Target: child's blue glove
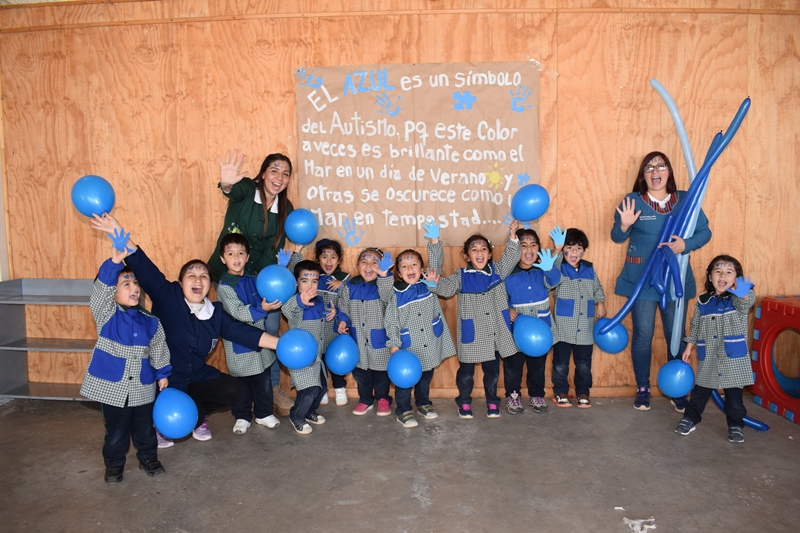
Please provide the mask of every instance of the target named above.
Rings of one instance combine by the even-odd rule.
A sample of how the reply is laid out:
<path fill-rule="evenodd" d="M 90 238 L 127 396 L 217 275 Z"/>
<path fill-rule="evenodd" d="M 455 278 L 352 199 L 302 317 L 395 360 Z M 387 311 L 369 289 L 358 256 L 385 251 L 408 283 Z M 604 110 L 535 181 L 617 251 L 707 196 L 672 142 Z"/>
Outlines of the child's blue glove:
<path fill-rule="evenodd" d="M 386 250 L 385 249 L 382 259 L 379 260 L 378 265 L 380 271 L 388 271 L 392 267 L 394 263 L 393 261 L 393 257 L 390 251 Z"/>
<path fill-rule="evenodd" d="M 424 284 L 428 287 L 430 288 L 434 288 L 438 285 L 437 283 L 423 278 L 421 281 Z"/>
<path fill-rule="evenodd" d="M 440 226 L 432 221 L 430 221 L 425 223 L 424 227 L 425 231 L 424 236 L 425 238 L 434 239 L 438 239 L 440 236 Z"/>
<path fill-rule="evenodd" d="M 289 250 L 283 249 L 278 251 L 277 258 L 277 264 L 283 267 L 287 267 L 290 261 L 292 254 Z"/>
<path fill-rule="evenodd" d="M 549 235 L 552 239 L 556 247 L 559 247 L 564 245 L 566 237 L 566 230 L 562 230 L 560 226 L 556 226 L 550 231 Z"/>
<path fill-rule="evenodd" d="M 738 277 L 736 279 L 736 288 L 731 287 L 727 291 L 733 294 L 740 298 L 743 298 L 747 296 L 749 292 L 754 286 L 750 279 L 751 278 Z"/>
<path fill-rule="evenodd" d="M 125 232 L 124 228 L 116 229 L 114 229 L 114 234 L 106 234 L 111 238 L 114 248 L 119 251 L 122 252 L 126 251 L 126 248 L 128 252 L 132 253 L 136 250 L 131 249 L 126 246 L 128 241 L 131 234 L 130 232 L 126 233 Z"/>
<path fill-rule="evenodd" d="M 549 249 L 545 249 L 545 250 L 537 252 L 538 257 L 540 258 L 540 262 L 533 265 L 535 267 L 540 269 L 544 271 L 549 271 L 553 268 L 556 258 Z"/>

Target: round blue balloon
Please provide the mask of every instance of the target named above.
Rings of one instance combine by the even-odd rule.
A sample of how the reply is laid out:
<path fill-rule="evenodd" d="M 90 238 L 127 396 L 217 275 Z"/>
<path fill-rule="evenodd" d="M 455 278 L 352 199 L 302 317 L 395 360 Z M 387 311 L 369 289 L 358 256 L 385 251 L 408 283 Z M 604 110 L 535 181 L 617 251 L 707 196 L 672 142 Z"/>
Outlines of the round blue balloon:
<path fill-rule="evenodd" d="M 277 356 L 280 362 L 289 369 L 299 369 L 304 368 L 312 364 L 316 360 L 318 348 L 317 341 L 311 333 L 302 329 L 290 329 L 281 335 L 278 341 L 276 351 Z"/>
<path fill-rule="evenodd" d="M 359 360 L 359 351 L 355 340 L 348 334 L 341 334 L 334 338 L 330 343 L 325 353 L 325 361 L 327 366 L 331 373 L 339 375 L 345 375 L 353 371 L 356 367 Z"/>
<path fill-rule="evenodd" d="M 596 321 L 593 331 L 595 344 L 603 351 L 610 354 L 615 354 L 624 350 L 628 343 L 629 337 L 626 328 L 621 324 L 614 325 L 607 333 L 602 334 L 598 331 L 611 319 L 607 318 L 602 318 Z"/>
<path fill-rule="evenodd" d="M 529 221 L 538 219 L 547 211 L 550 201 L 550 197 L 546 189 L 540 185 L 536 184 L 528 184 L 519 189 L 514 195 L 511 202 L 511 210 L 515 219 L 521 221 Z"/>
<path fill-rule="evenodd" d="M 292 211 L 287 217 L 284 224 L 285 233 L 289 241 L 296 244 L 304 245 L 309 244 L 315 240 L 319 229 L 318 221 L 315 215 L 307 209 L 300 208 Z"/>
<path fill-rule="evenodd" d="M 539 357 L 544 355 L 549 351 L 553 344 L 553 337 L 550 327 L 542 320 L 537 317 L 526 315 L 518 315 L 513 325 L 513 336 L 516 344 L 520 351 L 531 357 Z"/>
<path fill-rule="evenodd" d="M 677 359 L 668 362 L 662 366 L 657 375 L 657 382 L 659 390 L 666 396 L 672 398 L 677 398 L 686 396 L 693 388 L 695 380 L 694 372 L 691 366 L 681 360 Z"/>
<path fill-rule="evenodd" d="M 280 300 L 283 304 L 296 293 L 296 280 L 290 271 L 285 267 L 276 264 L 270 265 L 261 270 L 256 279 L 256 287 L 260 296 L 270 302 Z"/>
<path fill-rule="evenodd" d="M 405 388 L 410 388 L 415 386 L 421 378 L 422 374 L 422 366 L 420 361 L 416 355 L 407 350 L 399 350 L 390 356 L 387 366 L 389 378 L 396 387 Z"/>
<path fill-rule="evenodd" d="M 198 422 L 198 410 L 194 401 L 190 396 L 179 389 L 168 387 L 158 393 L 153 409 L 153 421 L 156 428 L 161 434 L 170 439 L 180 439 L 190 434 Z"/>
<path fill-rule="evenodd" d="M 92 175 L 87 175 L 77 180 L 73 186 L 71 192 L 71 197 L 73 204 L 78 211 L 85 216 L 90 217 L 94 214 L 100 215 L 106 212 L 111 212 L 115 203 L 115 193 L 113 188 L 109 182 L 100 176 Z"/>

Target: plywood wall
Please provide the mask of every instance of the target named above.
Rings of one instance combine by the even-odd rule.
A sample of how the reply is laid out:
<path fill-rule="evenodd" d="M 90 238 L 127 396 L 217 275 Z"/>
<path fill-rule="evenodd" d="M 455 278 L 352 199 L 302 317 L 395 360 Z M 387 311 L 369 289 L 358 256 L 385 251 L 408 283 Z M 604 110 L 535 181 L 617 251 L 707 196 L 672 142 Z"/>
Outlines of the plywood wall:
<path fill-rule="evenodd" d="M 71 206 L 68 193 L 76 178 L 91 173 L 106 176 L 118 192 L 115 214 L 171 279 L 185 260 L 210 255 L 223 219 L 225 202 L 217 187 L 217 154 L 234 147 L 248 154 L 246 167 L 254 174 L 266 153 L 281 151 L 295 159 L 294 71 L 300 67 L 381 63 L 520 61 L 535 59 L 543 66 L 541 90 L 542 182 L 554 200 L 539 226 L 546 233 L 555 223 L 585 229 L 591 244 L 586 257 L 596 265 L 613 314 L 625 301 L 612 293 L 626 250 L 609 239 L 615 205 L 631 187 L 640 158 L 653 149 L 671 155 L 681 189 L 689 184 L 672 118 L 647 80 L 655 77 L 672 93 L 682 114 L 698 161 L 716 132 L 727 127 L 742 100 L 749 95 L 754 103 L 740 131 L 715 167 L 704 206 L 714 235 L 710 243 L 691 257 L 697 274 L 715 254 L 736 255 L 756 282 L 759 296 L 800 293 L 800 277 L 794 273 L 800 239 L 794 203 L 800 198 L 798 132 L 800 121 L 800 53 L 797 36 L 800 19 L 793 2 L 732 0 L 725 2 L 675 0 L 632 2 L 486 0 L 482 1 L 252 1 L 247 3 L 155 0 L 0 8 L 0 88 L 2 92 L 2 167 L 11 276 L 92 278 L 109 245 Z M 594 395 L 631 395 L 634 382 L 629 349 L 617 355 L 594 352 Z M 86 358 L 31 354 L 31 380 L 79 382 Z M 433 384 L 435 396 L 454 397 L 455 360 L 438 369 Z M 30 309 L 30 336 L 64 322 L 49 319 L 53 310 Z M 448 243 L 445 274 L 462 264 L 457 243 Z M 92 332 L 90 318 L 77 312 L 73 322 L 75 332 Z M 658 339 L 654 346 L 656 364 L 665 360 L 665 347 Z M 455 325 L 455 301 L 443 302 L 450 324 Z M 300 194 L 296 179 L 288 187 L 296 206 Z M 355 251 L 347 251 L 344 267 L 354 269 Z M 224 358 L 217 352 L 211 359 L 222 367 Z"/>

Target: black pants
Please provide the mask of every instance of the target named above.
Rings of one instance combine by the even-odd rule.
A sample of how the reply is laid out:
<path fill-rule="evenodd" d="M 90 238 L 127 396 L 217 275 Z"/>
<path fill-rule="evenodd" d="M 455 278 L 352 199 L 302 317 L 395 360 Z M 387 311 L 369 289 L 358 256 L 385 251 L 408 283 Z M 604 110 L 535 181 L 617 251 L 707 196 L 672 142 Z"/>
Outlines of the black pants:
<path fill-rule="evenodd" d="M 105 404 L 101 404 L 101 411 L 104 418 L 106 431 L 102 453 L 106 467 L 125 466 L 126 457 L 132 439 L 137 451 L 137 458 L 141 461 L 152 459 L 157 459 L 157 444 L 156 433 L 153 423 L 153 402 L 141 406 L 120 408 Z"/>
<path fill-rule="evenodd" d="M 240 399 L 234 403 L 231 410 L 235 419 L 242 419 L 251 422 L 253 417 L 251 412 L 259 419 L 273 415 L 274 406 L 273 399 L 273 389 L 271 381 L 272 365 L 259 374 L 248 376 L 238 377 L 236 378 L 242 386 L 242 394 Z"/>
<path fill-rule="evenodd" d="M 390 386 L 390 382 L 387 371 L 369 370 L 365 370 L 357 367 L 353 371 L 353 376 L 357 384 L 357 388 L 359 396 L 359 403 L 363 403 L 368 405 L 372 405 L 376 399 L 386 399 L 391 404 L 392 399 L 389 395 Z"/>
<path fill-rule="evenodd" d="M 497 384 L 499 379 L 500 359 L 500 355 L 496 351 L 495 359 L 480 363 L 483 371 L 483 382 L 487 405 L 492 404 L 499 405 L 500 399 L 497 395 Z M 456 382 L 459 394 L 455 401 L 459 406 L 465 404 L 471 404 L 472 399 L 471 394 L 474 387 L 474 372 L 476 363 L 467 363 L 459 362 L 459 367 L 456 377 Z"/>
<path fill-rule="evenodd" d="M 294 425 L 302 425 L 309 414 L 317 411 L 323 396 L 327 394 L 328 386 L 324 368 L 320 371 L 321 386 L 310 387 L 298 391 L 292 408 L 290 410 L 289 416 Z"/>
<path fill-rule="evenodd" d="M 202 382 L 190 383 L 188 387 L 187 393 L 194 401 L 197 406 L 198 412 L 198 420 L 194 428 L 200 427 L 207 415 L 216 410 L 229 408 L 242 398 L 243 390 L 242 386 L 236 378 L 224 373 L 220 373 L 220 377 Z"/>
<path fill-rule="evenodd" d="M 725 394 L 725 412 L 728 427 L 744 427 L 744 418 L 747 413 L 743 403 L 743 388 L 729 388 L 724 390 Z M 700 423 L 702 419 L 702 414 L 709 399 L 714 389 L 704 387 L 696 384 L 691 393 L 690 400 L 688 405 L 685 410 L 684 416 L 696 424 Z"/>
<path fill-rule="evenodd" d="M 434 369 L 423 372 L 419 382 L 413 388 L 415 400 L 415 404 L 418 408 L 424 406 L 432 404 L 430 397 L 430 385 L 434 373 Z M 395 392 L 397 404 L 396 413 L 399 416 L 408 411 L 411 411 L 411 400 L 412 388 L 402 388 L 395 386 Z"/>
<path fill-rule="evenodd" d="M 503 359 L 505 394 L 507 398 L 512 392 L 516 392 L 521 395 L 520 391 L 522 378 L 523 366 L 527 365 L 527 374 L 526 381 L 529 397 L 544 397 L 545 393 L 545 378 L 546 354 L 539 357 L 530 357 L 519 351 L 518 353 Z"/>

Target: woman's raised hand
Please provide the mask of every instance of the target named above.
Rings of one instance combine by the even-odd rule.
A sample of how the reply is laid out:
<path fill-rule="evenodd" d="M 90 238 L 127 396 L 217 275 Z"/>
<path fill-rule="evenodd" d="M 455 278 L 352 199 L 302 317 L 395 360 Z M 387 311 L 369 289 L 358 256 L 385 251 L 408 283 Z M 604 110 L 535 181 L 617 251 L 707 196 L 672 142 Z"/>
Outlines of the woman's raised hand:
<path fill-rule="evenodd" d="M 93 228 L 104 232 L 112 236 L 115 234 L 115 229 L 118 233 L 122 231 L 122 227 L 114 217 L 107 213 L 103 213 L 102 215 L 93 214 L 93 220 L 90 221 Z"/>
<path fill-rule="evenodd" d="M 622 232 L 627 232 L 630 227 L 635 223 L 641 213 L 641 210 L 635 212 L 635 202 L 633 198 L 625 197 L 620 205 L 615 209 L 620 216 L 621 228 Z"/>
<path fill-rule="evenodd" d="M 244 153 L 239 156 L 238 149 L 234 149 L 233 155 L 229 149 L 226 153 L 224 163 L 221 155 L 218 155 L 218 160 L 220 167 L 220 185 L 224 192 L 230 192 L 233 185 L 239 182 L 243 178 L 248 177 L 248 173 L 246 170 L 240 172 L 240 168 L 245 158 Z"/>

